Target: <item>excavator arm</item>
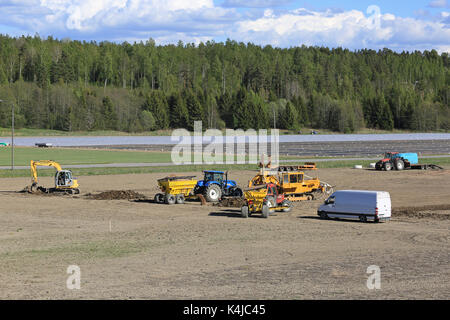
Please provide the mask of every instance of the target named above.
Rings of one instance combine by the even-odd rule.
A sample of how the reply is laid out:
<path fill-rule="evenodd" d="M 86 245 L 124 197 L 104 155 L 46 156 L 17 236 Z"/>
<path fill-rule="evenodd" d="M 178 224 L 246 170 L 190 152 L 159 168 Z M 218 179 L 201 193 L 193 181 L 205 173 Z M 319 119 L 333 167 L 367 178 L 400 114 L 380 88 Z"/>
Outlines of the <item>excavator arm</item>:
<path fill-rule="evenodd" d="M 37 166 L 45 166 L 54 167 L 57 171 L 61 171 L 62 169 L 59 163 L 56 162 L 51 160 L 41 160 L 37 161 L 31 160 L 30 169 L 31 167 L 32 183 L 34 185 L 36 185 L 38 181 L 37 168 Z"/>

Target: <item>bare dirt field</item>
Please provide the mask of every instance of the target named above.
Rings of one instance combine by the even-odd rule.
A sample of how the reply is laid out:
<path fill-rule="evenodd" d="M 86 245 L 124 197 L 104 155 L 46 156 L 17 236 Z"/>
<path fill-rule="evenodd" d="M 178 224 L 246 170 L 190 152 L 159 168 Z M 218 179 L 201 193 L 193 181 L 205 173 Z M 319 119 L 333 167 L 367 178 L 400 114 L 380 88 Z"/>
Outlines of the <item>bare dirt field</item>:
<path fill-rule="evenodd" d="M 153 203 L 144 199 L 132 200 L 100 200 L 84 196 L 110 190 L 130 190 L 150 198 L 157 192 L 156 180 L 165 174 L 99 176 L 79 177 L 82 193 L 78 196 L 56 196 L 34 195 L 14 192 L 29 184 L 29 178 L 0 179 L 0 299 L 333 299 L 450 299 L 450 171 L 428 171 L 378 172 L 367 170 L 339 169 L 319 170 L 320 178 L 340 189 L 386 190 L 390 192 L 394 211 L 392 221 L 379 224 L 317 219 L 316 210 L 321 201 L 298 203 L 290 213 L 278 213 L 266 219 L 255 216 L 247 219 L 240 218 L 238 209 L 203 206 L 196 202 L 172 206 Z M 78 265 L 81 270 L 81 290 L 69 290 L 66 286 L 68 265 Z M 381 267 L 381 290 L 369 290 L 366 285 L 370 264 Z M 255 174 L 249 171 L 234 171 L 229 174 L 243 186 Z M 42 178 L 42 185 L 51 185 L 51 178 Z"/>

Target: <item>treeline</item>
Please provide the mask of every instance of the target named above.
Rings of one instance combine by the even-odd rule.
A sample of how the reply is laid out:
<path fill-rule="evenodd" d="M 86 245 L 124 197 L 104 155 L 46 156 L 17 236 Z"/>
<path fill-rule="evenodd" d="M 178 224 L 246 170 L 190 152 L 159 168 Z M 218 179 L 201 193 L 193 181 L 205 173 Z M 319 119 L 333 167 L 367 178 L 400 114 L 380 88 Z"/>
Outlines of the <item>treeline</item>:
<path fill-rule="evenodd" d="M 204 128 L 252 128 L 256 129 L 272 127 L 295 130 L 305 127 L 323 128 L 343 132 L 352 132 L 363 127 L 383 129 L 438 130 L 450 130 L 449 96 L 450 92 L 450 59 L 447 53 L 439 54 L 435 51 L 397 53 L 387 49 L 350 51 L 342 48 L 332 49 L 321 47 L 299 47 L 284 49 L 240 43 L 228 40 L 224 43 L 207 42 L 199 45 L 187 44 L 156 46 L 153 40 L 138 43 L 82 42 L 49 38 L 43 41 L 39 36 L 14 38 L 0 35 L 0 100 L 0 126 L 9 127 L 11 120 L 11 102 L 15 105 L 15 126 L 73 131 L 80 130 L 116 130 L 132 132 L 183 127 L 192 129 L 194 120 L 203 120 Z"/>

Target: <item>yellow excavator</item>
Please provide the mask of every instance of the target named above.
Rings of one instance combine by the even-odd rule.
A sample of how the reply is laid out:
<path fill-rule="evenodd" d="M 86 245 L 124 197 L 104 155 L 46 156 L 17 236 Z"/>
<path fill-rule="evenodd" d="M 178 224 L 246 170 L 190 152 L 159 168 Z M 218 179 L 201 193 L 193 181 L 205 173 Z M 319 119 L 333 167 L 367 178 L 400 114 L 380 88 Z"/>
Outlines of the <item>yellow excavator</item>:
<path fill-rule="evenodd" d="M 37 161 L 31 160 L 30 168 L 31 168 L 32 181 L 32 185 L 28 188 L 30 193 L 34 193 L 38 191 L 38 190 L 46 193 L 61 192 L 72 194 L 78 194 L 80 193 L 78 181 L 77 179 L 73 177 L 71 170 L 63 170 L 59 163 L 55 161 L 51 160 L 41 160 Z M 38 185 L 37 166 L 44 166 L 53 167 L 57 170 L 54 178 L 55 180 L 55 187 L 51 188 L 46 188 Z"/>

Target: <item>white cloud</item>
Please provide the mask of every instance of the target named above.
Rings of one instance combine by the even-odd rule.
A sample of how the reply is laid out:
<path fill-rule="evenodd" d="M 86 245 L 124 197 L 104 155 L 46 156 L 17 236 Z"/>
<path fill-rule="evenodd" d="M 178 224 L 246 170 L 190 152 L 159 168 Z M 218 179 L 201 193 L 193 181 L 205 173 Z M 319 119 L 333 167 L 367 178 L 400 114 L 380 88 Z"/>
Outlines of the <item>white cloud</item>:
<path fill-rule="evenodd" d="M 261 8 L 276 7 L 285 5 L 293 2 L 293 0 L 225 0 L 223 4 L 221 4 L 225 7 L 230 7 L 237 8 L 235 7 L 256 8 Z"/>
<path fill-rule="evenodd" d="M 304 44 L 309 45 L 321 45 L 334 47 L 339 46 L 355 49 L 368 47 L 373 48 L 389 47 L 399 50 L 403 49 L 410 50 L 414 48 L 429 49 L 436 47 L 444 51 L 450 46 L 450 29 L 446 28 L 444 22 L 419 20 L 411 18 L 403 18 L 388 14 L 381 15 L 379 28 L 374 26 L 373 19 L 356 10 L 334 13 L 330 11 L 320 12 L 309 11 L 304 8 L 275 16 L 264 16 L 255 20 L 240 21 L 234 31 L 237 38 L 241 34 L 245 41 L 254 41 L 265 44 L 273 44 L 284 47 Z"/>
<path fill-rule="evenodd" d="M 434 0 L 430 2 L 428 6 L 432 8 L 444 8 L 449 6 L 449 4 L 447 0 Z"/>
<path fill-rule="evenodd" d="M 429 50 L 434 48 L 442 52 L 450 50 L 450 16 L 448 12 L 442 12 L 433 18 L 402 18 L 389 13 L 381 14 L 379 28 L 365 12 L 354 10 L 347 11 L 339 10 L 314 11 L 301 8 L 289 11 L 282 11 L 267 7 L 263 10 L 258 9 L 250 14 L 223 6 L 215 6 L 213 0 L 170 0 L 166 1 L 146 0 L 0 0 L 0 34 L 2 25 L 19 30 L 24 30 L 33 36 L 37 32 L 43 36 L 51 35 L 58 38 L 69 37 L 73 39 L 124 41 L 146 40 L 151 37 L 161 44 L 176 43 L 180 40 L 186 43 L 191 42 L 197 43 L 209 40 L 222 40 L 229 38 L 237 41 L 250 42 L 263 45 L 268 44 L 284 47 L 295 46 L 304 44 L 333 47 L 341 46 L 352 49 L 370 48 L 377 49 L 387 47 L 396 50 Z M 272 4 L 271 0 L 252 0 L 249 4 Z M 244 2 L 239 0 L 229 0 L 225 2 L 236 5 Z"/>

